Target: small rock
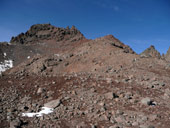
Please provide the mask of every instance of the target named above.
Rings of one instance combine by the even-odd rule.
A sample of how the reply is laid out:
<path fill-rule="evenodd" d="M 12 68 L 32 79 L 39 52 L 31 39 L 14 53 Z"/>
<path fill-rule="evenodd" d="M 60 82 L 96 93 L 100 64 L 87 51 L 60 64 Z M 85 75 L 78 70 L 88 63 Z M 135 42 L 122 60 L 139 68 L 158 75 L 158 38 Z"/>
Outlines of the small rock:
<path fill-rule="evenodd" d="M 150 125 L 146 128 L 156 128 L 152 125 Z"/>
<path fill-rule="evenodd" d="M 108 84 L 112 83 L 112 79 L 110 78 L 106 78 L 106 80 Z"/>
<path fill-rule="evenodd" d="M 113 99 L 113 92 L 108 92 L 110 93 L 107 93 L 104 95 L 106 99 Z"/>
<path fill-rule="evenodd" d="M 57 107 L 61 104 L 61 100 L 59 99 L 55 100 L 53 100 L 45 104 L 44 103 L 44 107 L 55 108 Z"/>
<path fill-rule="evenodd" d="M 106 99 L 109 99 L 118 98 L 118 97 L 115 93 L 111 92 L 109 92 L 104 95 Z"/>
<path fill-rule="evenodd" d="M 53 80 L 52 84 L 56 84 L 55 80 L 54 82 Z"/>
<path fill-rule="evenodd" d="M 134 122 L 133 121 L 132 126 L 138 126 L 140 124 L 138 122 Z"/>
<path fill-rule="evenodd" d="M 154 126 L 150 125 L 149 126 L 145 125 L 140 125 L 140 127 L 138 128 L 156 128 Z"/>
<path fill-rule="evenodd" d="M 115 126 L 111 126 L 108 128 L 115 128 Z"/>
<path fill-rule="evenodd" d="M 21 126 L 21 121 L 18 119 L 11 121 L 10 124 L 10 128 L 17 128 Z"/>
<path fill-rule="evenodd" d="M 146 97 L 147 98 L 143 98 L 141 101 L 142 104 L 147 105 L 152 105 L 153 103 L 153 102 L 150 98 Z"/>
<path fill-rule="evenodd" d="M 3 108 L 1 106 L 0 108 L 0 113 L 4 112 L 3 111 Z"/>
<path fill-rule="evenodd" d="M 101 121 L 105 121 L 108 120 L 107 116 L 105 114 L 99 117 L 100 122 Z"/>
<path fill-rule="evenodd" d="M 156 120 L 157 116 L 158 115 L 152 115 L 149 117 L 151 121 L 152 121 Z"/>
<path fill-rule="evenodd" d="M 115 81 L 118 85 L 120 82 L 117 78 Z"/>
<path fill-rule="evenodd" d="M 113 116 L 110 118 L 110 122 L 113 124 L 117 123 L 116 122 L 115 118 Z"/>
<path fill-rule="evenodd" d="M 37 94 L 39 94 L 43 92 L 43 89 L 42 88 L 38 88 Z"/>
<path fill-rule="evenodd" d="M 121 126 L 117 125 L 113 126 L 108 127 L 110 128 L 123 128 Z"/>
<path fill-rule="evenodd" d="M 124 96 L 125 99 L 132 99 L 132 94 L 129 92 L 127 92 Z"/>
<path fill-rule="evenodd" d="M 97 103 L 101 106 L 105 106 L 105 104 L 106 103 L 102 102 Z"/>
<path fill-rule="evenodd" d="M 91 125 L 91 128 L 97 128 L 97 126 L 95 125 Z"/>
<path fill-rule="evenodd" d="M 123 111 L 119 110 L 117 110 L 116 113 L 116 115 L 123 115 L 125 113 Z"/>
<path fill-rule="evenodd" d="M 137 122 L 138 122 L 142 123 L 140 122 L 146 122 L 148 119 L 148 117 L 144 115 L 139 115 L 139 119 L 138 117 Z"/>
<path fill-rule="evenodd" d="M 74 89 L 71 93 L 71 94 L 76 95 L 77 95 L 77 93 Z"/>
<path fill-rule="evenodd" d="M 119 116 L 115 118 L 116 122 L 121 123 L 125 121 L 125 120 L 123 116 Z"/>

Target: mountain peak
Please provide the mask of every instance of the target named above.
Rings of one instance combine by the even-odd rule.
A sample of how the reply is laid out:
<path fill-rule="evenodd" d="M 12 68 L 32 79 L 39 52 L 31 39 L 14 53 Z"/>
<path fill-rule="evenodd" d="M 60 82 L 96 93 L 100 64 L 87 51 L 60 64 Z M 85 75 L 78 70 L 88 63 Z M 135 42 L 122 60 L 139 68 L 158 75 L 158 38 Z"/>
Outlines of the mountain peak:
<path fill-rule="evenodd" d="M 56 27 L 51 25 L 52 24 L 34 24 L 36 25 L 32 25 L 29 30 L 25 33 L 22 33 L 15 37 L 12 37 L 10 43 L 15 44 L 34 44 L 47 40 L 53 40 L 58 42 L 59 41 L 63 41 L 70 40 L 71 42 L 73 41 L 77 41 L 85 38 L 81 32 L 74 26 L 71 27 L 71 30 L 69 27 L 65 28 Z"/>
<path fill-rule="evenodd" d="M 151 45 L 151 46 L 141 53 L 140 55 L 144 57 L 152 57 L 160 59 L 161 57 L 160 53 L 157 51 L 153 45 Z"/>
<path fill-rule="evenodd" d="M 156 46 L 152 45 L 148 48 L 151 49 L 155 49 L 155 47 Z"/>

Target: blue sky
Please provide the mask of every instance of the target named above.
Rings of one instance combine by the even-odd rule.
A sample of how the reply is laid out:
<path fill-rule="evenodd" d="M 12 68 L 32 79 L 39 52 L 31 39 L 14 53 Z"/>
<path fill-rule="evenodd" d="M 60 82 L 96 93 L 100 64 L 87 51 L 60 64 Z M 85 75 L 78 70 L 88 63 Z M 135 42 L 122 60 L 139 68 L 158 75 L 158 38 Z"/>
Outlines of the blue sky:
<path fill-rule="evenodd" d="M 153 45 L 162 53 L 166 53 L 170 45 L 170 0 L 0 0 L 0 41 L 9 41 L 12 36 L 15 36 L 22 32 L 26 32 L 30 27 L 31 25 L 39 23 L 50 23 L 55 26 L 59 27 L 63 27 L 75 25 L 84 35 L 86 38 L 93 39 L 110 34 L 114 35 L 117 38 L 134 49 L 138 53 L 140 53 L 151 45 Z"/>

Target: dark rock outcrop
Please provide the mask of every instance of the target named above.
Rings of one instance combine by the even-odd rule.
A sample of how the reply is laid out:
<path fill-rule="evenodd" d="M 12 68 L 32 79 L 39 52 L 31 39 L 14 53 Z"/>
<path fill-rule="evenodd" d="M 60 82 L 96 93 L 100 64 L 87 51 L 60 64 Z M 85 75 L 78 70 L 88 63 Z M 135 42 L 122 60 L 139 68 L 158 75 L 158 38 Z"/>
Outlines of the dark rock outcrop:
<path fill-rule="evenodd" d="M 66 40 L 73 41 L 77 41 L 85 38 L 81 32 L 74 27 L 76 26 L 72 26 L 71 30 L 69 27 L 65 28 L 63 28 L 55 27 L 49 24 L 37 24 L 32 26 L 31 26 L 29 30 L 25 33 L 22 33 L 15 37 L 12 37 L 10 43 L 13 44 L 33 44 L 40 43 L 45 40 L 54 40 L 58 42 L 59 41 L 68 41 Z"/>
<path fill-rule="evenodd" d="M 9 53 L 11 48 L 10 47 L 9 43 L 5 42 L 0 42 L 0 62 L 2 62 L 9 57 L 7 57 L 7 51 Z"/>
<path fill-rule="evenodd" d="M 4 55 L 1 49 L 0 50 L 0 61 L 3 60 L 4 56 Z"/>

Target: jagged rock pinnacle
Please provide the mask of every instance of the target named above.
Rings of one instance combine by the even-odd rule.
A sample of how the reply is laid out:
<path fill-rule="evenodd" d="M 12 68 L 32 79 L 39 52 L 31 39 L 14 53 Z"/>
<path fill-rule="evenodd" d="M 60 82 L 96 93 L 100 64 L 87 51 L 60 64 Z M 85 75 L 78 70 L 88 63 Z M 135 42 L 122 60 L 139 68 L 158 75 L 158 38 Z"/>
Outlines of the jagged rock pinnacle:
<path fill-rule="evenodd" d="M 170 46 L 166 54 L 165 55 L 165 59 L 168 61 L 170 61 Z"/>
<path fill-rule="evenodd" d="M 140 54 L 141 56 L 146 57 L 152 57 L 160 59 L 161 57 L 160 53 L 157 51 L 153 45 L 150 46 L 150 47 L 145 50 L 145 51 Z"/>

